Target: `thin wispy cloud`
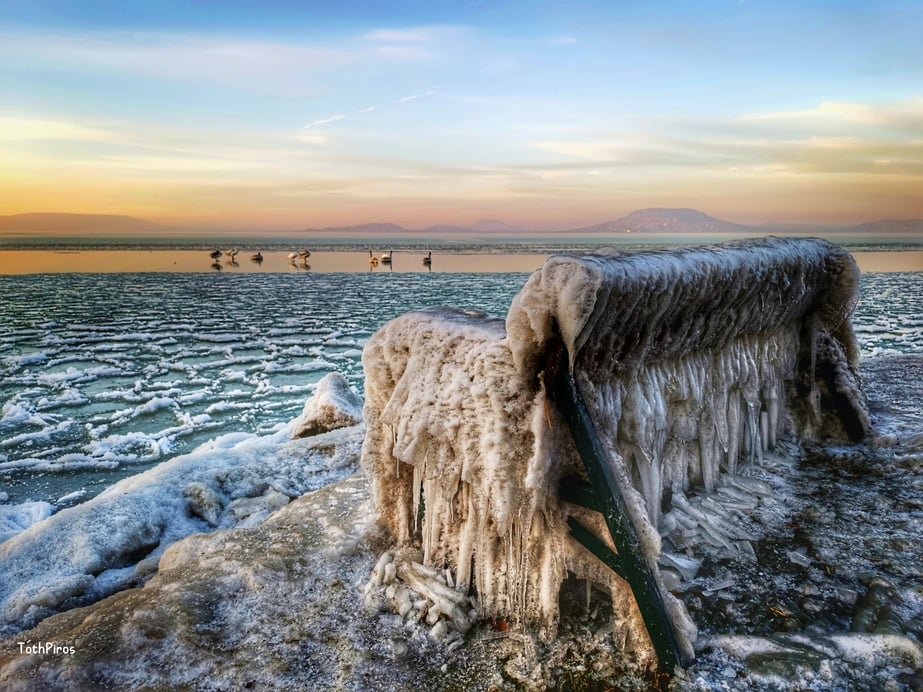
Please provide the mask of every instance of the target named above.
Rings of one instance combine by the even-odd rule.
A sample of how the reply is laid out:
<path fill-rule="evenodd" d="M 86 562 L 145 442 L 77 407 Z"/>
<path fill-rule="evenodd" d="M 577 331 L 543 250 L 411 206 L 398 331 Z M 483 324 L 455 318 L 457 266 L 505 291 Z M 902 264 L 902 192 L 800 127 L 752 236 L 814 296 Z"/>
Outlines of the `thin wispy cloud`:
<path fill-rule="evenodd" d="M 356 111 L 358 113 L 368 113 L 372 112 L 376 110 L 376 106 L 370 106 L 362 108 L 361 108 Z"/>
<path fill-rule="evenodd" d="M 366 40 L 380 42 L 403 42 L 417 43 L 430 41 L 432 38 L 431 30 L 422 28 L 414 28 L 412 29 L 382 29 L 373 31 L 365 34 L 362 38 Z"/>
<path fill-rule="evenodd" d="M 311 93 L 316 76 L 338 70 L 357 61 L 355 53 L 343 49 L 278 41 L 264 41 L 163 32 L 102 32 L 76 31 L 48 33 L 37 31 L 24 34 L 0 30 L 0 59 L 9 64 L 21 64 L 44 70 L 62 69 L 77 74 L 129 75 L 144 79 L 177 82 L 207 82 L 252 91 L 288 93 Z"/>
<path fill-rule="evenodd" d="M 401 59 L 420 59 L 427 58 L 431 56 L 430 52 L 417 45 L 386 45 L 378 48 L 377 52 L 383 56 Z"/>
<path fill-rule="evenodd" d="M 52 120 L 29 118 L 5 117 L 0 116 L 0 140 L 15 141 L 40 140 L 62 140 L 98 142 L 117 141 L 122 136 L 117 133 L 94 127 L 90 127 L 77 123 Z"/>
<path fill-rule="evenodd" d="M 313 121 L 303 126 L 303 129 L 308 129 L 319 126 L 339 121 L 344 119 L 347 117 L 344 115 L 335 115 L 333 116 Z"/>
<path fill-rule="evenodd" d="M 395 100 L 394 103 L 405 103 L 413 101 L 420 99 L 424 97 L 435 95 L 437 93 L 437 89 L 438 88 L 434 87 L 429 89 L 424 92 L 403 97 Z"/>

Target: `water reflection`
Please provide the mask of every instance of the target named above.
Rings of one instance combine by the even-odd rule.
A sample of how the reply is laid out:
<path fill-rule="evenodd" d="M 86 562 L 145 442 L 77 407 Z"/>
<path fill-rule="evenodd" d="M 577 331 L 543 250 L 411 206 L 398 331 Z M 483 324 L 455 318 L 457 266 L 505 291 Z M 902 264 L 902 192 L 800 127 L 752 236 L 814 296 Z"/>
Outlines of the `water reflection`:
<path fill-rule="evenodd" d="M 155 272 L 188 273 L 229 270 L 238 273 L 286 273 L 295 270 L 323 273 L 339 272 L 354 273 L 386 267 L 393 273 L 457 273 L 462 272 L 485 273 L 530 272 L 540 267 L 549 254 L 470 254 L 406 252 L 395 257 L 392 250 L 390 264 L 382 264 L 372 249 L 365 251 L 325 251 L 303 256 L 299 252 L 273 251 L 258 251 L 262 261 L 253 261 L 240 264 L 232 257 L 224 263 L 225 251 L 179 250 L 89 250 L 64 252 L 51 250 L 0 250 L 0 274 L 12 275 L 50 273 L 142 273 Z M 923 271 L 923 251 L 901 251 L 897 252 L 855 252 L 854 256 L 863 271 L 883 272 L 906 271 Z"/>

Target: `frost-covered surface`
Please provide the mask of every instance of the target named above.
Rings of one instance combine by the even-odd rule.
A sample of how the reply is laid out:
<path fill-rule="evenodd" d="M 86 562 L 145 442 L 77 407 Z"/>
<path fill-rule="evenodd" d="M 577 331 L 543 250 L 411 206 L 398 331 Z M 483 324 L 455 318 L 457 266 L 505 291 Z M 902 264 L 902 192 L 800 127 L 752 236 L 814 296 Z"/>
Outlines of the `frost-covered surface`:
<path fill-rule="evenodd" d="M 112 593 L 143 582 L 155 572 L 162 554 L 173 542 L 190 534 L 233 526 L 254 526 L 293 498 L 344 476 L 354 470 L 363 427 L 355 426 L 300 440 L 291 440 L 292 426 L 287 424 L 271 435 L 260 436 L 244 433 L 225 435 L 147 471 L 119 482 L 91 500 L 52 514 L 0 545 L 0 633 L 8 634 L 31 626 L 55 612 L 91 603 Z"/>
<path fill-rule="evenodd" d="M 511 617 L 552 636 L 558 624 L 560 587 L 569 574 L 603 584 L 611 593 L 616 629 L 623 633 L 625 647 L 644 655 L 646 633 L 625 583 L 569 538 L 565 517 L 574 515 L 606 536 L 600 517 L 558 502 L 558 480 L 579 467 L 561 414 L 546 395 L 544 377 L 551 377 L 562 347 L 575 370 L 648 561 L 653 567 L 661 557 L 660 514 L 666 508 L 664 533 L 699 527 L 730 552 L 753 552 L 747 540 L 717 516 L 710 519 L 686 502 L 684 493 L 716 491 L 725 474 L 733 478 L 740 463 L 761 461 L 787 430 L 809 439 L 862 439 L 869 431 L 868 413 L 857 379 L 858 349 L 847 319 L 856 301 L 858 271 L 848 254 L 822 241 L 769 239 L 715 247 L 587 258 L 553 257 L 531 277 L 513 301 L 506 323 L 448 309 L 409 313 L 387 324 L 369 340 L 365 350 L 367 434 L 361 463 L 370 476 L 377 510 L 400 546 L 421 540 L 424 565 L 452 569 L 463 592 L 473 584 L 484 615 Z M 697 632 L 685 609 L 659 584 L 682 649 L 690 655 Z M 750 501 L 750 486 L 741 481 L 724 494 Z M 693 549 L 688 539 L 672 549 Z"/>

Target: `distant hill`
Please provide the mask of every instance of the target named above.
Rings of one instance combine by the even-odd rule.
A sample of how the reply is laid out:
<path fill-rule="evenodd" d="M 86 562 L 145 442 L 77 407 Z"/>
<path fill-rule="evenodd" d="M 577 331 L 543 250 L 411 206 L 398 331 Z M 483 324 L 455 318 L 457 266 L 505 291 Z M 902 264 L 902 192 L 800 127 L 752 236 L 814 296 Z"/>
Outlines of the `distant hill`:
<path fill-rule="evenodd" d="M 641 233 L 724 233 L 728 232 L 749 233 L 756 232 L 757 228 L 720 220 L 697 210 L 689 209 L 652 208 L 634 211 L 619 219 L 568 231 L 567 234 L 592 234 Z"/>
<path fill-rule="evenodd" d="M 336 234 L 369 234 L 373 235 L 403 233 L 409 232 L 406 229 L 399 225 L 391 223 L 382 223 L 374 222 L 364 224 L 349 226 L 314 228 L 305 229 L 305 232 L 313 233 Z"/>
<path fill-rule="evenodd" d="M 62 234 L 104 235 L 123 234 L 164 234 L 177 232 L 178 229 L 129 216 L 96 214 L 48 213 L 25 213 L 13 215 L 0 216 L 0 233 L 11 233 L 45 235 Z"/>
<path fill-rule="evenodd" d="M 481 232 L 503 232 L 510 233 L 523 232 L 524 229 L 508 224 L 500 220 L 494 219 L 484 219 L 472 224 L 469 228 L 474 231 Z"/>
<path fill-rule="evenodd" d="M 446 224 L 438 224 L 429 227 L 423 230 L 422 233 L 439 234 L 445 234 L 449 233 L 454 234 L 463 234 L 472 232 L 472 229 L 468 227 L 458 226 Z"/>
<path fill-rule="evenodd" d="M 787 224 L 743 225 L 722 220 L 693 209 L 675 208 L 648 208 L 634 211 L 621 218 L 589 226 L 545 233 L 556 236 L 611 235 L 628 233 L 699 234 L 729 233 L 742 235 L 758 233 L 859 234 L 870 237 L 912 235 L 923 238 L 923 219 L 895 220 L 882 220 L 842 227 Z M 189 231 L 126 215 L 54 213 L 24 213 L 0 217 L 0 234 L 43 236 L 65 235 L 100 236 L 168 236 Z M 397 224 L 381 222 L 305 229 L 288 233 L 308 233 L 323 236 L 426 236 L 505 233 L 512 234 L 530 232 L 496 219 L 484 219 L 468 226 L 438 224 L 422 229 L 409 229 Z M 200 231 L 200 235 L 210 235 L 209 231 Z"/>
<path fill-rule="evenodd" d="M 836 230 L 840 232 L 859 233 L 870 235 L 908 235 L 915 234 L 923 239 L 923 219 L 908 219 L 906 220 L 883 220 L 865 223 Z"/>

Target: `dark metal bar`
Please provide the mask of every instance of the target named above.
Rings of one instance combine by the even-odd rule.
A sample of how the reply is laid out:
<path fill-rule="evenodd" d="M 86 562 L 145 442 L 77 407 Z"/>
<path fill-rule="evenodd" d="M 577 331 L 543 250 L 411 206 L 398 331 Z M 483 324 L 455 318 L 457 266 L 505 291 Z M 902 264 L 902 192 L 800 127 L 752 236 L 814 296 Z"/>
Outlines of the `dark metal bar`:
<path fill-rule="evenodd" d="M 676 664 L 684 665 L 673 624 L 666 611 L 662 595 L 650 567 L 643 557 L 637 532 L 629 517 L 624 499 L 579 387 L 571 372 L 565 351 L 556 373 L 551 373 L 551 396 L 558 406 L 571 432 L 577 449 L 584 463 L 590 484 L 594 490 L 613 541 L 621 569 L 617 572 L 629 583 L 658 657 L 661 671 L 672 675 Z"/>
<path fill-rule="evenodd" d="M 573 504 L 598 512 L 603 512 L 603 507 L 599 502 L 595 492 L 590 484 L 578 477 L 569 477 L 561 480 L 559 487 L 559 499 L 566 502 Z"/>
<path fill-rule="evenodd" d="M 573 517 L 568 517 L 568 523 L 571 535 L 586 548 L 617 574 L 624 579 L 626 578 L 620 561 L 617 554 L 613 551 L 597 536 Z"/>

